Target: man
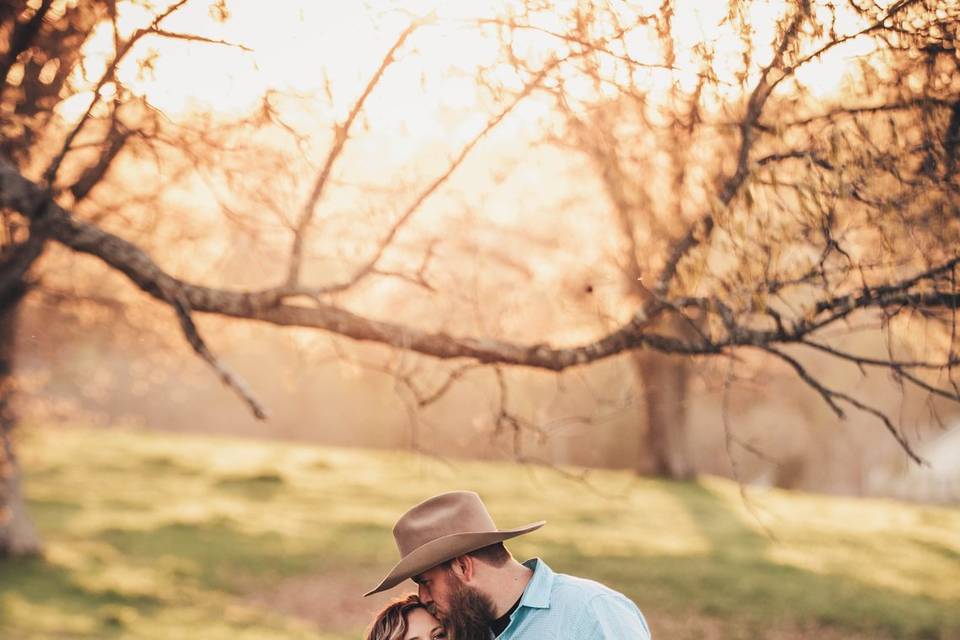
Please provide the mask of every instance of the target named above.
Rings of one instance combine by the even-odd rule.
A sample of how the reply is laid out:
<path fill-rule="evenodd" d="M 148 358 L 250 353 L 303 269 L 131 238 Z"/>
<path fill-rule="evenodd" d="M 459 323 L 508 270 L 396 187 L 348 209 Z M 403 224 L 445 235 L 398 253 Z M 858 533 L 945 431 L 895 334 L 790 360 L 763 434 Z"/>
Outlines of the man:
<path fill-rule="evenodd" d="M 392 532 L 402 559 L 368 595 L 392 588 L 409 577 L 419 585 L 419 596 L 431 612 L 443 622 L 455 640 L 476 640 L 494 637 L 503 640 L 650 640 L 651 636 L 643 615 L 634 603 L 623 595 L 596 582 L 553 572 L 542 559 L 535 558 L 522 564 L 516 561 L 503 546 L 504 541 L 537 530 L 546 523 L 542 521 L 517 528 L 502 530 L 497 528 L 479 496 L 472 492 L 459 491 L 438 495 L 413 507 L 398 520 Z"/>

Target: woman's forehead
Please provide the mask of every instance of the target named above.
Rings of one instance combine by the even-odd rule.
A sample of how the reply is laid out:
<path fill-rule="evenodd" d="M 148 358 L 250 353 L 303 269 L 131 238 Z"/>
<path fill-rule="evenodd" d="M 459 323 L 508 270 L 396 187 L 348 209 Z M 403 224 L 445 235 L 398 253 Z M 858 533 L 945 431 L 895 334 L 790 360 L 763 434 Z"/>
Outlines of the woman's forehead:
<path fill-rule="evenodd" d="M 407 632 L 402 640 L 429 640 L 431 632 L 440 625 L 437 619 L 433 616 L 423 607 L 417 607 L 408 612 L 407 617 Z"/>

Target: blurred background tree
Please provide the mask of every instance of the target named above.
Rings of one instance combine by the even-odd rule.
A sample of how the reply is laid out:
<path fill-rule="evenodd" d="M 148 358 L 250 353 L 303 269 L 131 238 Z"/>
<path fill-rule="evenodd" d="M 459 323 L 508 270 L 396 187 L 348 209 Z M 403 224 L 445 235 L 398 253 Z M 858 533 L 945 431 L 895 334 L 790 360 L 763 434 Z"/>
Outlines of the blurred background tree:
<path fill-rule="evenodd" d="M 258 394 L 215 355 L 202 336 L 226 333 L 237 319 L 279 326 L 306 342 L 315 331 L 390 348 L 364 360 L 349 342 L 334 341 L 331 357 L 385 370 L 406 402 L 414 428 L 422 413 L 464 384 L 482 384 L 490 393 L 492 433 L 510 435 L 517 459 L 528 459 L 523 442 L 547 435 L 524 371 L 584 371 L 610 385 L 623 374 L 601 362 L 622 354 L 631 360 L 643 408 L 613 439 L 621 447 L 642 432 L 630 456 L 639 471 L 680 478 L 701 470 L 690 447 L 691 375 L 708 370 L 722 397 L 710 410 L 728 416 L 735 381 L 779 362 L 839 417 L 861 412 L 883 427 L 906 455 L 918 458 L 900 420 L 832 374 L 843 364 L 889 373 L 904 392 L 949 402 L 959 399 L 956 383 L 957 143 L 960 138 L 960 77 L 956 44 L 960 9 L 931 0 L 713 3 L 511 2 L 487 11 L 408 12 L 403 2 L 377 14 L 362 58 L 310 61 L 279 45 L 285 70 L 317 79 L 318 92 L 300 92 L 250 82 L 260 98 L 248 104 L 186 102 L 178 112 L 158 106 L 166 92 L 188 92 L 192 75 L 213 83 L 216 57 L 226 51 L 257 61 L 264 50 L 221 35 L 243 2 L 7 2 L 2 19 L 0 204 L 4 226 L 1 274 L 3 427 L 0 547 L 8 553 L 34 553 L 40 546 L 23 509 L 11 434 L 16 335 L 48 329 L 41 312 L 17 322 L 29 293 L 57 313 L 82 299 L 86 327 L 106 326 L 110 341 L 123 321 L 143 327 L 163 308 L 171 309 L 190 347 L 258 418 L 268 413 Z M 725 444 L 761 454 L 724 420 Z M 194 57 L 164 78 L 164 61 L 178 56 L 179 46 Z M 864 331 L 879 343 L 865 350 L 850 334 Z M 158 304 L 117 284 L 122 277 Z M 199 314 L 225 319 L 198 325 Z M 565 417 L 590 423 L 597 415 Z"/>
<path fill-rule="evenodd" d="M 762 327 L 780 336 L 772 342 L 795 342 L 865 366 L 886 367 L 898 378 L 937 394 L 919 367 L 951 376 L 955 358 L 950 345 L 931 366 L 902 367 L 892 349 L 901 347 L 905 333 L 895 327 L 919 316 L 933 319 L 952 336 L 955 286 L 936 282 L 953 276 L 957 209 L 954 150 L 960 116 L 957 100 L 956 10 L 936 3 L 737 3 L 698 9 L 666 2 L 649 12 L 612 3 L 580 4 L 560 19 L 552 6 L 532 6 L 501 22 L 508 45 L 529 29 L 554 37 L 566 55 L 575 54 L 577 62 L 552 77 L 557 108 L 568 119 L 560 139 L 591 158 L 612 206 L 622 240 L 618 262 L 624 284 L 622 307 L 638 314 L 647 327 L 690 343 L 705 342 L 720 350 L 743 339 L 785 361 L 840 414 L 842 404 L 864 409 L 811 378 L 798 361 L 772 344 L 769 332 L 737 339 L 737 333 Z M 640 468 L 680 478 L 692 471 L 684 437 L 688 358 L 640 349 L 635 358 L 637 377 L 643 391 L 647 434 Z M 864 307 L 878 307 L 892 350 L 879 359 L 861 358 L 821 343 L 822 329 Z M 938 292 L 917 307 L 903 277 L 917 274 Z M 700 11 L 712 34 L 684 34 L 683 11 Z M 895 294 L 897 302 L 872 299 Z M 952 378 L 946 396 L 956 398 Z"/>

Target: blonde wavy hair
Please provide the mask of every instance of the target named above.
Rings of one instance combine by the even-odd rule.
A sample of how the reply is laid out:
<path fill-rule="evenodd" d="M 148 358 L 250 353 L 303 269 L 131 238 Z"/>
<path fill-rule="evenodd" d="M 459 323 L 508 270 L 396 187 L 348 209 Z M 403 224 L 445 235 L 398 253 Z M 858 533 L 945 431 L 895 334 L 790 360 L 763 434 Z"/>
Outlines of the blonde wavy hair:
<path fill-rule="evenodd" d="M 412 594 L 395 600 L 389 604 L 376 616 L 367 633 L 366 640 L 402 640 L 407 630 L 407 616 L 413 610 L 419 608 L 427 609 L 416 594 Z"/>

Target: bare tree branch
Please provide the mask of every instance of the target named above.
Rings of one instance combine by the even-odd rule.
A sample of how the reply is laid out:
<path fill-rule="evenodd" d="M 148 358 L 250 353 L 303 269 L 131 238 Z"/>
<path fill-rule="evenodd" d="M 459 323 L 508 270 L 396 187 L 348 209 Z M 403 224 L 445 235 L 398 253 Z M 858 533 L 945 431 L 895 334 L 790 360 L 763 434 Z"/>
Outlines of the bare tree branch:
<path fill-rule="evenodd" d="M 147 29 L 147 33 L 164 38 L 209 44 L 215 44 L 239 49 L 246 52 L 253 52 L 254 50 L 242 44 L 211 38 L 195 34 L 174 32 L 158 28 Z"/>
<path fill-rule="evenodd" d="M 436 402 L 446 394 L 463 376 L 479 367 L 476 363 L 470 363 L 460 366 L 450 372 L 442 383 L 427 395 L 421 395 L 418 393 L 417 401 L 420 408 L 428 406 Z"/>
<path fill-rule="evenodd" d="M 181 289 L 161 287 L 161 291 L 165 300 L 176 312 L 180 325 L 186 339 L 194 350 L 217 374 L 223 384 L 236 393 L 246 402 L 255 417 L 264 421 L 268 416 L 266 409 L 253 395 L 246 383 L 226 368 L 208 348 L 193 320 L 188 300 Z"/>
<path fill-rule="evenodd" d="M 841 420 L 846 415 L 837 401 L 843 401 L 862 411 L 870 414 L 879 419 L 909 457 L 918 464 L 924 464 L 923 459 L 916 453 L 900 431 L 886 414 L 879 410 L 866 404 L 850 395 L 827 387 L 808 372 L 799 361 L 779 349 L 767 345 L 762 349 L 774 355 L 792 367 L 800 378 L 809 386 L 819 394 L 824 401 Z"/>
<path fill-rule="evenodd" d="M 303 256 L 303 247 L 308 229 L 314 217 L 316 208 L 323 194 L 335 162 L 340 155 L 348 138 L 352 125 L 362 109 L 364 104 L 387 70 L 394 63 L 396 54 L 413 32 L 422 25 L 423 21 L 414 21 L 401 33 L 386 54 L 351 109 L 344 123 L 334 126 L 334 139 L 323 166 L 316 179 L 309 195 L 303 206 L 299 219 L 294 229 L 294 236 L 290 254 L 290 260 L 286 283 L 287 287 L 293 288 L 298 284 Z"/>
<path fill-rule="evenodd" d="M 43 22 L 53 3 L 53 0 L 42 0 L 40 5 L 26 22 L 16 22 L 9 40 L 8 48 L 0 60 L 0 96 L 7 87 L 7 79 L 10 71 L 20 54 L 24 52 L 36 36 L 40 29 Z"/>
<path fill-rule="evenodd" d="M 66 156 L 72 149 L 73 142 L 89 121 L 96 106 L 102 97 L 101 93 L 108 82 L 112 80 L 120 63 L 132 49 L 135 44 L 152 30 L 157 29 L 164 20 L 184 6 L 190 0 L 178 0 L 154 18 L 148 27 L 139 29 L 133 33 L 129 39 L 121 45 L 119 49 L 115 50 L 113 59 L 108 63 L 103 73 L 93 89 L 93 96 L 85 112 L 66 136 L 59 152 L 49 164 L 44 173 L 44 182 L 52 189 L 60 167 Z"/>
<path fill-rule="evenodd" d="M 352 276 L 344 281 L 319 287 L 288 287 L 280 289 L 279 293 L 285 296 L 302 295 L 314 297 L 342 292 L 353 287 L 376 271 L 376 266 L 398 233 L 419 210 L 422 206 L 450 177 L 464 161 L 476 145 L 506 117 L 525 98 L 537 87 L 555 63 L 551 63 L 541 70 L 505 108 L 489 119 L 485 126 L 468 142 L 460 150 L 444 171 L 425 187 L 392 224 L 385 235 L 381 238 L 375 250 L 365 263 L 355 270 Z"/>

